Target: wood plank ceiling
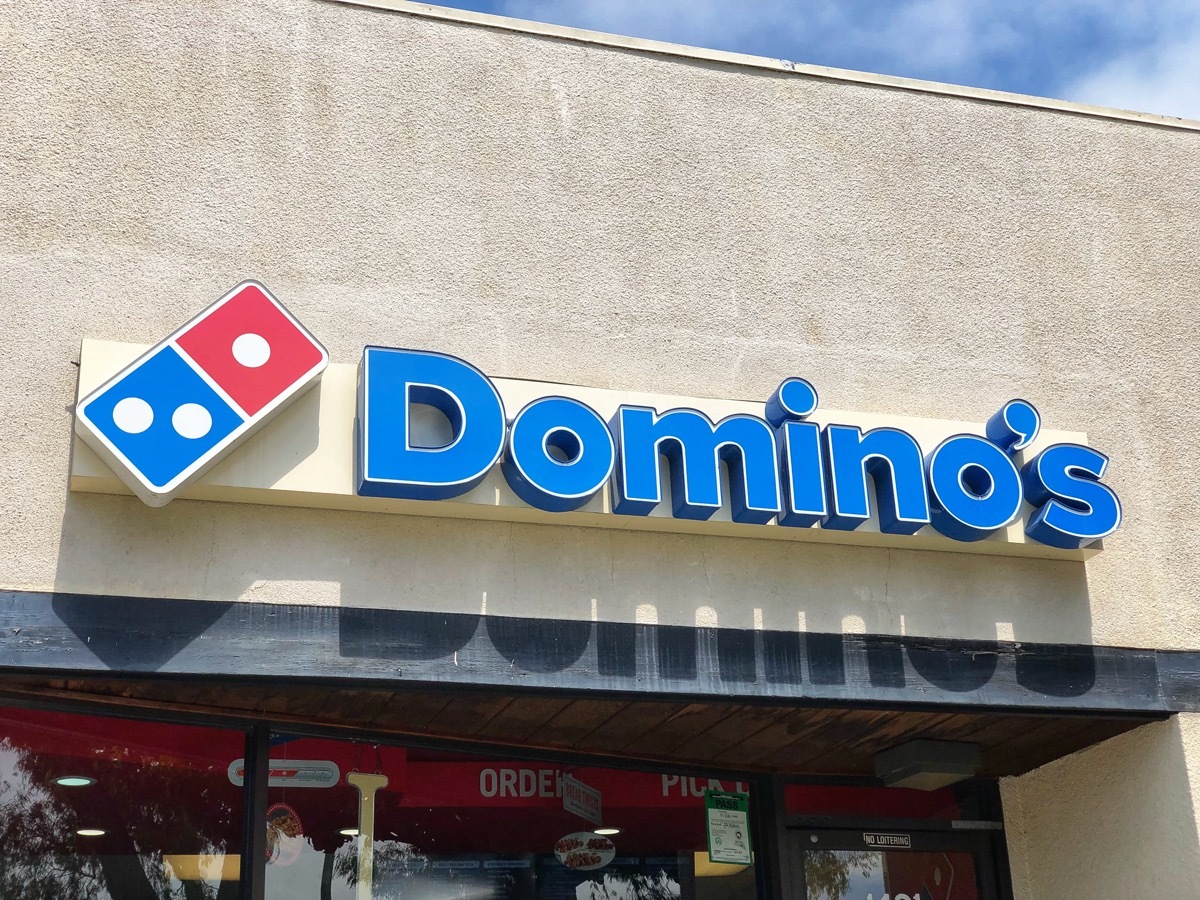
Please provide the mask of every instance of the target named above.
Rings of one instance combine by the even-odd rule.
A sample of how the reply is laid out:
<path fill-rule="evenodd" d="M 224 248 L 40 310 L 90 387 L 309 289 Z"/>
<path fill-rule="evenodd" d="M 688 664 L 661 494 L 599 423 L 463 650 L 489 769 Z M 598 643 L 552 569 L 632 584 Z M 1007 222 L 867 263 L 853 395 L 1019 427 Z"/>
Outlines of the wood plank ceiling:
<path fill-rule="evenodd" d="M 488 754 L 521 755 L 515 744 L 529 752 L 582 754 L 594 758 L 734 772 L 873 777 L 876 752 L 918 738 L 976 742 L 982 747 L 983 777 L 1013 776 L 1137 727 L 1162 716 L 1062 715 L 974 711 L 946 711 L 678 701 L 552 693 L 434 690 L 348 690 L 303 684 L 257 685 L 157 680 L 8 676 L 0 680 L 0 698 L 97 702 L 116 712 L 128 708 L 195 715 L 198 723 L 214 716 L 273 722 L 280 730 L 322 728 L 348 737 L 363 731 L 380 740 L 414 738 L 452 741 Z"/>

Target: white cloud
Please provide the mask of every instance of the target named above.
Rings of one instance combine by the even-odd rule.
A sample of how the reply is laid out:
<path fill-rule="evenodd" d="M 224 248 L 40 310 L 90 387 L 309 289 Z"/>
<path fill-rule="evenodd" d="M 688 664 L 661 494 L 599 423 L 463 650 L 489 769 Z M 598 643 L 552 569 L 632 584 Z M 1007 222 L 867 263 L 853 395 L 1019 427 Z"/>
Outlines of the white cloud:
<path fill-rule="evenodd" d="M 1065 98 L 1080 102 L 1200 120 L 1200 21 L 1196 21 L 1190 32 L 1121 57 L 1068 85 L 1062 93 Z"/>
<path fill-rule="evenodd" d="M 975 16 L 985 5 L 968 6 L 957 0 L 917 0 L 919 1 L 893 4 L 892 14 L 882 28 L 861 36 L 861 40 L 875 46 L 877 52 L 889 50 L 903 58 L 910 58 L 915 53 L 927 65 L 959 66 L 970 63 L 980 53 L 980 44 L 990 40 L 990 35 L 979 27 Z"/>

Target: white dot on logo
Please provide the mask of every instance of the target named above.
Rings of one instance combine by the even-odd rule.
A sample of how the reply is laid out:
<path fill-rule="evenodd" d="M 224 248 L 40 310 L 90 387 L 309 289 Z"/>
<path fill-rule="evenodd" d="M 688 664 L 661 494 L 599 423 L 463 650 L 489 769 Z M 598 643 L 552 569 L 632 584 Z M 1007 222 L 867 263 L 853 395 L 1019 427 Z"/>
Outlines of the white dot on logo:
<path fill-rule="evenodd" d="M 203 406 L 193 403 L 186 403 L 176 409 L 172 416 L 172 424 L 177 433 L 186 438 L 197 439 L 204 437 L 210 430 L 212 426 L 212 419 L 210 414 Z"/>
<path fill-rule="evenodd" d="M 153 422 L 154 415 L 151 406 L 143 399 L 136 397 L 127 397 L 118 402 L 113 409 L 112 415 L 114 423 L 120 430 L 130 434 L 138 434 L 147 430 Z"/>
<path fill-rule="evenodd" d="M 271 352 L 270 344 L 260 335 L 253 333 L 245 333 L 233 340 L 232 349 L 235 360 L 242 365 L 249 368 L 257 368 L 265 364 L 269 359 Z"/>

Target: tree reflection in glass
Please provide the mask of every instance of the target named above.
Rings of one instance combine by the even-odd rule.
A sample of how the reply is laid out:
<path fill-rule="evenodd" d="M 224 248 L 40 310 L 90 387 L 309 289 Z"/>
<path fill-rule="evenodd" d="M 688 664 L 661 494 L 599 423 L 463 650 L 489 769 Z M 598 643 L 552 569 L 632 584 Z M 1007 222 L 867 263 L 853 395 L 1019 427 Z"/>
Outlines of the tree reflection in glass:
<path fill-rule="evenodd" d="M 872 851 L 840 851 L 819 849 L 805 851 L 804 858 L 805 878 L 809 900 L 843 900 L 849 892 L 853 874 L 857 871 L 864 877 L 871 875 L 879 859 L 879 853 Z"/>
<path fill-rule="evenodd" d="M 233 900 L 238 896 L 237 865 L 241 826 L 241 792 L 225 775 L 229 754 L 241 745 L 241 733 L 71 715 L 0 710 L 0 896 L 8 900 Z M 72 787 L 55 782 L 65 774 L 93 780 L 90 784 Z"/>

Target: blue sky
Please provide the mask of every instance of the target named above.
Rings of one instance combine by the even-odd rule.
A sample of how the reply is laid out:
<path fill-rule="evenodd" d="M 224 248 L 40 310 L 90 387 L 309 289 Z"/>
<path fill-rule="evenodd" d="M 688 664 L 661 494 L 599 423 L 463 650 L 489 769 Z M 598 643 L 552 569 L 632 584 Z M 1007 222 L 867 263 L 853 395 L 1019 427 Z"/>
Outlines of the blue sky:
<path fill-rule="evenodd" d="M 836 67 L 932 80 L 1200 119 L 1200 0 L 895 0 L 437 0 L 444 5 L 604 31 Z"/>

